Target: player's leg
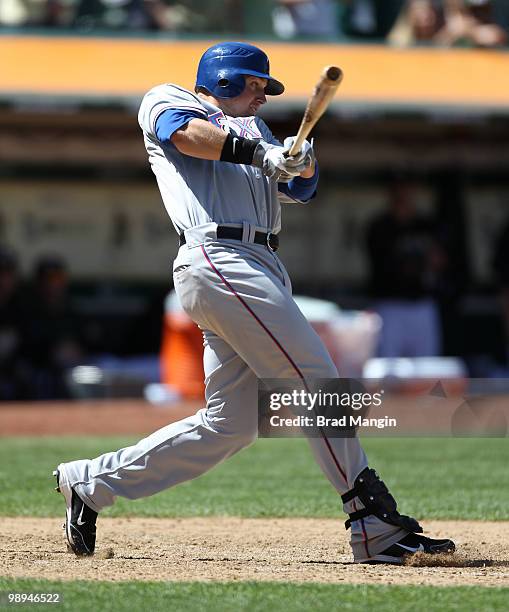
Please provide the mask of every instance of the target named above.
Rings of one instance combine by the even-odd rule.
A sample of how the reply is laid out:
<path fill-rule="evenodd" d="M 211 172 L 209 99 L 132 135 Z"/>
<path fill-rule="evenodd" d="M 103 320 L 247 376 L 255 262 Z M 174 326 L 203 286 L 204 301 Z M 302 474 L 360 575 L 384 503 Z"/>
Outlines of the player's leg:
<path fill-rule="evenodd" d="M 206 391 L 207 407 L 200 410 L 195 414 L 160 429 L 133 445 L 114 452 L 105 453 L 94 459 L 79 460 L 64 464 L 67 475 L 73 488 L 89 507 L 97 512 L 114 503 L 116 496 L 134 499 L 145 497 L 199 476 L 224 459 L 255 440 L 257 433 L 256 393 L 256 378 L 242 359 L 221 339 L 211 332 L 205 332 L 204 362 L 206 377 Z"/>
<path fill-rule="evenodd" d="M 195 268 L 200 270 L 199 277 L 206 286 L 207 309 L 196 313 L 191 298 L 194 294 L 181 287 L 181 300 L 184 307 L 189 309 L 189 314 L 200 317 L 203 323 L 225 338 L 259 378 L 292 378 L 299 385 L 308 378 L 336 378 L 338 373 L 322 342 L 298 308 L 285 284 L 286 278 L 276 259 L 267 254 L 263 266 L 257 261 L 257 257 L 242 259 L 237 254 L 233 257 L 212 245 L 202 247 L 202 259 L 195 254 L 193 258 Z M 322 470 L 339 493 L 343 494 L 352 489 L 360 473 L 367 468 L 367 460 L 358 438 L 328 438 L 322 435 L 310 440 L 311 447 Z M 381 520 L 372 514 L 352 523 L 352 546 L 356 560 L 379 553 L 408 533 L 400 527 Z M 356 498 L 344 503 L 344 509 L 348 514 L 363 509 L 363 503 Z"/>
<path fill-rule="evenodd" d="M 67 502 L 66 529 L 69 544 L 77 555 L 93 554 L 95 544 L 95 523 L 97 512 L 114 503 L 117 495 L 132 499 L 148 496 L 200 475 L 252 442 L 256 439 L 258 423 L 256 405 L 257 379 L 243 360 L 218 336 L 206 330 L 204 357 L 207 407 L 192 416 L 162 428 L 132 446 L 108 453 L 91 460 L 78 460 L 59 465 L 57 476 L 59 488 Z"/>

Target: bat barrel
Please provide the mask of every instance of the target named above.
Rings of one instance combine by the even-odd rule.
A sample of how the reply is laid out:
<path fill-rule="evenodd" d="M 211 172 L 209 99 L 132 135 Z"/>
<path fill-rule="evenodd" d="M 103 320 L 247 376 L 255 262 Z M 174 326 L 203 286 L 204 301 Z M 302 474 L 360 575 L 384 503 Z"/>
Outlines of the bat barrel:
<path fill-rule="evenodd" d="M 332 81 L 337 81 L 342 76 L 342 72 L 340 68 L 335 66 L 329 66 L 326 71 L 326 78 Z"/>
<path fill-rule="evenodd" d="M 296 137 L 288 155 L 293 156 L 298 152 L 313 127 L 325 111 L 342 79 L 343 75 L 342 71 L 339 67 L 333 66 L 328 66 L 323 69 L 319 83 L 318 83 L 312 96 L 309 100 Z"/>

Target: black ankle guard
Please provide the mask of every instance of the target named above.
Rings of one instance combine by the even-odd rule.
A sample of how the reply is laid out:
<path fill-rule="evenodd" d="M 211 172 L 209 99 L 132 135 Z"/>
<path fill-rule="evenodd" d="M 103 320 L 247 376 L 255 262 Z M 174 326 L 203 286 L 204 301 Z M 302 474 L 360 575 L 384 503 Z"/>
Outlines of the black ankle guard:
<path fill-rule="evenodd" d="M 397 509 L 397 504 L 394 498 L 388 490 L 385 484 L 378 476 L 374 469 L 366 468 L 358 475 L 355 481 L 354 486 L 350 491 L 341 496 L 343 503 L 350 501 L 357 496 L 365 507 L 358 511 L 349 514 L 349 518 L 345 523 L 345 528 L 348 530 L 352 522 L 370 515 L 373 515 L 385 522 L 402 528 L 408 531 L 416 533 L 420 533 L 424 530 L 415 519 L 404 515 L 400 515 Z"/>

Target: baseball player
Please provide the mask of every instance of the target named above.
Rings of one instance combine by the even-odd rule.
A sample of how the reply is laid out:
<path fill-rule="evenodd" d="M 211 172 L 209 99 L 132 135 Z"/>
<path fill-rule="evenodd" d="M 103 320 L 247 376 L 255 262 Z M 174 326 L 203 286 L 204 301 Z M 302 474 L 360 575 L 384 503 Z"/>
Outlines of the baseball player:
<path fill-rule="evenodd" d="M 306 379 L 338 377 L 338 372 L 324 346 L 292 299 L 290 278 L 276 253 L 281 222 L 280 203 L 291 202 L 306 204 L 314 197 L 319 175 L 312 145 L 307 141 L 296 156 L 287 157 L 293 137 L 280 144 L 257 113 L 268 97 L 283 94 L 284 86 L 270 74 L 268 57 L 260 48 L 241 42 L 224 42 L 207 49 L 200 60 L 194 93 L 174 84 L 162 84 L 148 91 L 140 105 L 139 120 L 151 166 L 157 180 L 162 199 L 179 237 L 180 248 L 173 265 L 174 286 L 183 308 L 204 332 L 205 406 L 194 415 L 162 428 L 130 447 L 94 458 L 60 464 L 56 470 L 57 488 L 66 498 L 66 538 L 75 555 L 90 555 L 94 553 L 96 515 L 120 496 L 132 499 L 148 496 L 198 476 L 253 442 L 258 434 L 257 378 L 291 378 L 304 383 Z M 419 550 L 438 554 L 455 550 L 451 540 L 433 540 L 417 534 L 423 531 L 416 520 L 398 513 L 395 501 L 374 470 L 370 469 L 358 438 L 327 438 L 323 436 L 309 440 L 318 464 L 342 498 L 344 510 L 348 515 L 354 561 L 360 563 L 402 563 L 404 557 Z"/>

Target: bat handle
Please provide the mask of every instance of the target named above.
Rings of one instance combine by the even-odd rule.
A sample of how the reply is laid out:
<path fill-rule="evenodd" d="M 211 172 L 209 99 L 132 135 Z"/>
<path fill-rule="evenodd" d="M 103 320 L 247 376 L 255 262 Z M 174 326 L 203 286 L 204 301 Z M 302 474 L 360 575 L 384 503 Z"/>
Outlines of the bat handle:
<path fill-rule="evenodd" d="M 305 135 L 301 133 L 296 135 L 296 137 L 289 151 L 288 152 L 287 156 L 292 156 L 297 154 L 300 150 L 305 139 Z"/>

